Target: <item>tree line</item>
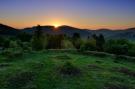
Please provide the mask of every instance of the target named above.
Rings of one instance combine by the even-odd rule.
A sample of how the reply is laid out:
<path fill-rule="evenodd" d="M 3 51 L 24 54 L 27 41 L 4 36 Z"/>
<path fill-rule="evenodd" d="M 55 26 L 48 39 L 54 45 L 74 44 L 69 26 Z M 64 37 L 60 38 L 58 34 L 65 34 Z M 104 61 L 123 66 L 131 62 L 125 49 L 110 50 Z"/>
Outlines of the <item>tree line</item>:
<path fill-rule="evenodd" d="M 8 37 L 0 36 L 0 46 L 1 50 L 4 50 L 12 48 L 26 50 L 33 50 L 38 51 L 46 49 L 76 49 L 82 51 L 95 51 L 111 53 L 119 55 L 124 55 L 135 56 L 135 43 L 125 39 L 112 39 L 106 40 L 104 37 L 104 35 L 100 34 L 99 35 L 93 34 L 92 37 L 87 36 L 89 37 L 86 39 L 82 39 L 79 33 L 75 33 L 71 36 L 73 37 L 69 37 L 64 34 L 53 35 L 47 34 L 44 33 L 40 25 L 38 25 L 36 29 L 36 30 L 33 35 L 28 34 L 23 32 L 18 35 L 16 36 L 18 37 Z"/>

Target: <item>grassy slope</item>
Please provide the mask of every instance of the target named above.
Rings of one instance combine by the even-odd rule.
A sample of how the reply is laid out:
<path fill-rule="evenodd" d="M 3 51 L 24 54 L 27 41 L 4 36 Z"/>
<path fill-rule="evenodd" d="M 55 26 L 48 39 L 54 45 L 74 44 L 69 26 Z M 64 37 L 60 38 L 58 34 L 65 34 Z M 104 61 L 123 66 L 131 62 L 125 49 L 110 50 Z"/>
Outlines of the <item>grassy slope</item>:
<path fill-rule="evenodd" d="M 120 61 L 122 62 L 115 63 L 112 58 L 107 57 L 103 58 L 86 55 L 75 54 L 66 52 L 61 52 L 57 53 L 53 52 L 40 52 L 36 53 L 26 54 L 21 58 L 15 58 L 17 59 L 11 62 L 7 62 L 10 64 L 8 66 L 0 67 L 0 89 L 15 89 L 17 88 L 7 86 L 10 78 L 16 74 L 25 71 L 32 71 L 32 72 L 34 75 L 34 80 L 30 81 L 29 81 L 21 87 L 18 89 L 114 89 L 112 88 L 104 88 L 110 86 L 112 87 L 115 87 L 115 85 L 119 85 L 120 87 L 122 86 L 129 87 L 129 89 L 135 89 L 135 77 L 131 76 L 127 74 L 122 73 L 115 71 L 117 67 L 124 67 L 129 69 L 133 71 L 135 71 L 135 63 Z M 71 62 L 77 67 L 81 69 L 81 74 L 77 76 L 62 76 L 58 71 L 60 66 L 64 64 L 66 60 Z M 5 62 L 6 61 L 2 61 L 3 57 L 1 55 L 0 64 Z M 121 89 L 123 88 L 118 88 Z"/>

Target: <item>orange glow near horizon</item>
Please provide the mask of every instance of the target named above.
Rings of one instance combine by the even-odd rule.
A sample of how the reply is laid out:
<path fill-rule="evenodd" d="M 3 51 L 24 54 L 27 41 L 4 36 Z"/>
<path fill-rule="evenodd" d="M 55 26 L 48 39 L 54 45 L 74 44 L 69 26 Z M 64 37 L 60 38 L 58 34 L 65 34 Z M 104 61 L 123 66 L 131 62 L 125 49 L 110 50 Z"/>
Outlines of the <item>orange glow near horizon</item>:
<path fill-rule="evenodd" d="M 30 20 L 29 22 L 25 21 L 27 22 L 23 21 L 22 22 L 20 21 L 21 22 L 15 21 L 14 22 L 14 23 L 2 20 L 4 21 L 1 21 L 6 23 L 1 23 L 15 28 L 22 29 L 24 28 L 36 26 L 38 24 L 42 26 L 50 25 L 56 27 L 54 28 L 58 28 L 60 26 L 65 25 L 74 27 L 82 29 L 89 29 L 93 30 L 105 28 L 108 29 L 116 30 L 118 29 L 122 29 L 131 28 L 135 26 L 133 23 L 121 23 L 123 22 L 119 23 L 120 22 L 114 23 L 109 23 L 103 22 L 105 23 L 99 23 L 98 21 L 96 22 L 86 22 L 86 23 L 82 21 L 78 20 L 80 21 L 73 20 L 75 21 L 69 20 L 71 19 L 67 20 L 63 18 L 60 18 L 63 20 L 55 19 L 51 20 L 47 20 L 43 19 L 44 20 L 43 22 L 39 21 L 36 21 L 36 20 L 32 22 Z M 78 23 L 79 21 L 80 23 L 80 24 Z"/>
<path fill-rule="evenodd" d="M 58 23 L 53 23 L 55 24 L 51 24 L 56 28 L 60 26 L 62 25 Z"/>

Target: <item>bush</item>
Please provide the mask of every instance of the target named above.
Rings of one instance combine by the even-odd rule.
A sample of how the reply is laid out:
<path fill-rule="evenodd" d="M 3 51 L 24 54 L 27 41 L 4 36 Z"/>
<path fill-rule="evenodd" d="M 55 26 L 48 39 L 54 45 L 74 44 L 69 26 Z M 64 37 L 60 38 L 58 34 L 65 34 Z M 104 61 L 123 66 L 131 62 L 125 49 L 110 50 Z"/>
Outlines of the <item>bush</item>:
<path fill-rule="evenodd" d="M 79 69 L 72 64 L 73 63 L 67 62 L 61 67 L 59 73 L 60 71 L 60 74 L 67 75 L 76 76 L 74 75 L 79 75 L 81 71 L 79 70 L 81 69 Z"/>
<path fill-rule="evenodd" d="M 72 41 L 71 39 L 73 45 L 76 49 L 80 49 L 80 48 L 82 44 L 82 40 L 79 33 L 74 33 L 72 37 Z"/>
<path fill-rule="evenodd" d="M 67 49 L 74 49 L 74 47 L 71 41 L 67 40 L 63 40 L 62 43 L 62 48 Z"/>
<path fill-rule="evenodd" d="M 135 44 L 133 42 L 131 46 L 131 47 L 128 51 L 128 55 L 131 56 L 135 56 Z"/>
<path fill-rule="evenodd" d="M 81 50 L 84 51 L 88 50 L 91 51 L 96 51 L 96 41 L 93 39 L 85 41 L 81 47 Z"/>
<path fill-rule="evenodd" d="M 2 52 L 2 53 L 7 59 L 7 61 L 11 61 L 13 57 L 14 58 L 21 57 L 23 56 L 23 54 L 22 50 L 20 50 L 9 48 L 11 49 L 7 49 Z"/>
<path fill-rule="evenodd" d="M 128 41 L 123 39 L 118 39 L 120 40 L 110 40 L 106 42 L 105 47 L 105 51 L 111 53 L 119 55 L 127 55 L 128 54 L 128 50 L 129 50 L 131 46 L 129 42 Z"/>

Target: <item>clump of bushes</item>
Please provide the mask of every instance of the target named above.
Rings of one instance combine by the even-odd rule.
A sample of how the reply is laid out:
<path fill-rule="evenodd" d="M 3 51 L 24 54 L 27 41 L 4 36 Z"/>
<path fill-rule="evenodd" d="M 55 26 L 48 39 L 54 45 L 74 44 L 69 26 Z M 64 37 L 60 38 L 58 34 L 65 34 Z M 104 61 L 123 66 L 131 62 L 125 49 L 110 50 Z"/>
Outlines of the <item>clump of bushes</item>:
<path fill-rule="evenodd" d="M 81 73 L 81 70 L 75 66 L 70 62 L 65 62 L 63 66 L 61 66 L 59 70 L 60 74 L 65 75 L 73 76 L 78 75 Z"/>
<path fill-rule="evenodd" d="M 83 45 L 81 47 L 81 51 L 96 51 L 96 40 L 92 39 L 87 39 L 89 40 L 84 41 Z"/>
<path fill-rule="evenodd" d="M 2 52 L 2 53 L 7 59 L 8 60 L 19 57 L 22 57 L 23 55 L 23 51 L 14 49 L 10 48 L 12 49 L 7 49 Z"/>
<path fill-rule="evenodd" d="M 120 39 L 116 40 L 108 40 L 105 45 L 105 50 L 106 52 L 115 54 L 120 55 L 127 55 L 128 53 L 128 51 L 131 47 L 131 45 L 129 41 L 124 39 Z"/>
<path fill-rule="evenodd" d="M 29 71 L 30 72 L 26 71 L 24 72 L 20 72 L 14 75 L 13 75 L 7 80 L 8 86 L 10 89 L 20 89 L 20 88 L 25 86 L 30 82 L 33 80 L 34 80 L 34 73 Z"/>

